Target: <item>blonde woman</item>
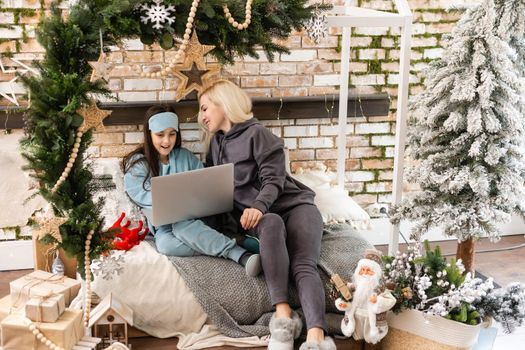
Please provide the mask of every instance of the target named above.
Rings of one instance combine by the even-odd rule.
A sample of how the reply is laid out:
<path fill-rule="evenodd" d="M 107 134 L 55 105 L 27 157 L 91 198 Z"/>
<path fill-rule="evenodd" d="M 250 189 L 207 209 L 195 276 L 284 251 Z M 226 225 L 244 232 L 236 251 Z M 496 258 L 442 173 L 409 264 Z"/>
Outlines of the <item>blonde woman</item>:
<path fill-rule="evenodd" d="M 199 122 L 208 134 L 210 143 L 205 166 L 233 163 L 235 180 L 234 211 L 243 230 L 259 238 L 262 267 L 271 298 L 276 310 L 270 322 L 271 339 L 268 348 L 272 350 L 293 350 L 294 340 L 301 334 L 302 324 L 300 317 L 289 306 L 288 286 L 291 275 L 298 290 L 300 302 L 305 315 L 307 331 L 307 339 L 300 349 L 336 349 L 333 340 L 325 335 L 325 302 L 323 285 L 317 269 L 322 235 L 322 218 L 314 203 L 314 192 L 304 185 L 294 180 L 285 172 L 284 142 L 271 133 L 253 117 L 251 100 L 238 86 L 226 80 L 218 80 L 199 93 Z"/>

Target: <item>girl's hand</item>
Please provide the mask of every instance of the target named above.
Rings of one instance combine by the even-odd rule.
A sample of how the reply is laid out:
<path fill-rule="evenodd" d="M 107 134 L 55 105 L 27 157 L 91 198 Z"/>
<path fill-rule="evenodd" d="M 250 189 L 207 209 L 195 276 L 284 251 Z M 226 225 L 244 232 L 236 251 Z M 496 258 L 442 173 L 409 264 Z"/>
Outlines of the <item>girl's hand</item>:
<path fill-rule="evenodd" d="M 253 208 L 248 208 L 244 209 L 243 213 L 240 219 L 240 223 L 243 229 L 246 230 L 256 227 L 263 215 L 261 211 L 257 209 Z"/>

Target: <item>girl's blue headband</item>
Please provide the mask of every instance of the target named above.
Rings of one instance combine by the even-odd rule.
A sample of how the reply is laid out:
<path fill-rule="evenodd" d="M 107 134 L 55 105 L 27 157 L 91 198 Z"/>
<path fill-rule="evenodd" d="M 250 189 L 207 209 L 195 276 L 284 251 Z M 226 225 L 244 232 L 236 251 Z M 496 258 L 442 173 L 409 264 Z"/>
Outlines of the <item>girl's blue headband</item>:
<path fill-rule="evenodd" d="M 148 122 L 149 128 L 152 132 L 160 132 L 168 128 L 172 128 L 179 132 L 179 123 L 178 118 L 176 114 L 172 112 L 163 112 L 156 114 L 150 118 Z"/>

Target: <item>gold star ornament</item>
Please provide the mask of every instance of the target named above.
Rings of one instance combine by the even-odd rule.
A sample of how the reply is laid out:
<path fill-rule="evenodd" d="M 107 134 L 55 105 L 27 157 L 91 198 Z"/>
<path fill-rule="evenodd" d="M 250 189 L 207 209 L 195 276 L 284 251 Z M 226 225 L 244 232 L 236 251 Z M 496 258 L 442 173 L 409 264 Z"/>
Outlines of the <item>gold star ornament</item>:
<path fill-rule="evenodd" d="M 39 228 L 34 230 L 33 234 L 39 240 L 43 238 L 49 234 L 54 238 L 60 243 L 62 243 L 62 239 L 59 228 L 63 224 L 68 220 L 66 218 L 53 216 L 54 217 L 47 217 L 36 219 L 37 225 L 38 223 Z"/>
<path fill-rule="evenodd" d="M 179 78 L 180 82 L 177 89 L 176 100 L 177 102 L 193 91 L 200 92 L 204 86 L 213 81 L 220 69 L 220 64 L 213 64 L 207 65 L 203 57 L 212 50 L 216 46 L 210 45 L 202 45 L 199 41 L 196 32 L 194 31 L 187 48 L 183 63 L 175 65 L 173 69 L 173 74 Z"/>
<path fill-rule="evenodd" d="M 79 131 L 85 132 L 93 127 L 97 127 L 102 124 L 104 119 L 108 117 L 112 112 L 111 110 L 102 110 L 98 108 L 95 101 L 91 100 L 87 106 L 85 105 L 78 109 L 77 112 L 80 115 L 85 119 L 79 129 Z"/>

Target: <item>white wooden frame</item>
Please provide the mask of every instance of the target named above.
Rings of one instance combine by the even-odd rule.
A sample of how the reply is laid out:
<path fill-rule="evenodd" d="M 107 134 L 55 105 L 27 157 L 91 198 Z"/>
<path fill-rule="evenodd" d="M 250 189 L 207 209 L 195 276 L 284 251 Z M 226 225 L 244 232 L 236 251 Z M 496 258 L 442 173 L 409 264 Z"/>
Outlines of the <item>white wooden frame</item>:
<path fill-rule="evenodd" d="M 338 156 L 337 164 L 338 186 L 344 189 L 345 173 L 345 164 L 347 109 L 351 32 L 352 27 L 401 27 L 400 78 L 398 84 L 397 117 L 396 124 L 393 184 L 392 204 L 400 204 L 402 195 L 404 162 L 404 153 L 406 133 L 406 121 L 408 98 L 408 90 L 411 46 L 412 24 L 412 14 L 406 0 L 393 0 L 399 13 L 393 13 L 350 6 L 351 0 L 345 0 L 345 6 L 334 6 L 333 15 L 326 16 L 330 27 L 343 27 L 342 44 L 341 65 L 339 111 Z M 399 245 L 398 225 L 392 225 L 389 242 L 389 254 L 394 255 Z"/>

